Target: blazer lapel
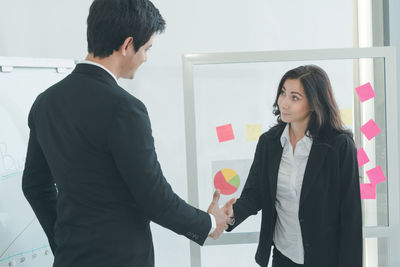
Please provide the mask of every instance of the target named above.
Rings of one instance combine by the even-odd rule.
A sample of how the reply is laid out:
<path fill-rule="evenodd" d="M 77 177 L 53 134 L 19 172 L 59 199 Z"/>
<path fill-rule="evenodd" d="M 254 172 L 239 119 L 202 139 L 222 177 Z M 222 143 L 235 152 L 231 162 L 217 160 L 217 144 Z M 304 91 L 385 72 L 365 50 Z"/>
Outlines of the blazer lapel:
<path fill-rule="evenodd" d="M 322 143 L 317 142 L 312 145 L 308 160 L 305 171 L 303 181 L 300 198 L 300 206 L 302 205 L 311 189 L 314 182 L 323 164 L 322 163 L 325 158 L 326 154 L 328 150 L 326 145 Z"/>
<path fill-rule="evenodd" d="M 282 157 L 283 149 L 280 142 L 279 138 L 275 139 L 277 140 L 274 140 L 269 144 L 267 149 L 268 153 L 267 157 L 268 161 L 268 176 L 267 178 L 269 183 L 270 195 L 272 199 L 272 203 L 275 203 L 277 187 L 277 182 L 280 163 Z"/>

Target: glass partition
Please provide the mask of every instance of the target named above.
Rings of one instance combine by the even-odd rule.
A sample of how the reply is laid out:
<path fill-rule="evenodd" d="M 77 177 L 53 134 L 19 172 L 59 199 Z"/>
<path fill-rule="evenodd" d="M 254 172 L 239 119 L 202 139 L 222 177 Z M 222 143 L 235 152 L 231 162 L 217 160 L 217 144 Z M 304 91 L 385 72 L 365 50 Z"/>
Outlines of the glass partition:
<path fill-rule="evenodd" d="M 389 263 L 394 260 L 389 252 L 395 250 L 390 245 L 390 241 L 400 237 L 391 236 L 392 226 L 398 222 L 398 213 L 397 113 L 394 53 L 394 48 L 362 48 L 360 49 L 339 49 L 288 51 L 274 51 L 238 53 L 192 54 L 183 57 L 186 137 L 189 202 L 203 209 L 207 209 L 215 187 L 222 188 L 221 205 L 232 197 L 239 197 L 245 183 L 253 158 L 258 137 L 276 123 L 276 119 L 272 112 L 279 82 L 285 72 L 301 65 L 315 64 L 324 69 L 330 78 L 336 100 L 345 126 L 352 130 L 359 157 L 359 168 L 363 218 L 364 252 L 364 261 L 368 267 L 381 267 L 385 261 Z M 231 255 L 235 248 L 242 247 L 240 255 L 247 258 L 246 264 L 237 259 L 235 266 L 247 266 L 254 261 L 255 245 L 258 241 L 261 215 L 259 214 L 246 220 L 231 233 L 224 233 L 219 240 L 208 240 L 203 248 L 191 244 L 191 267 L 210 266 L 212 264 L 204 254 L 213 253 L 214 249 L 220 255 Z M 373 91 L 376 95 L 365 100 L 357 93 L 359 89 L 363 91 Z M 361 158 L 368 159 L 362 162 Z"/>

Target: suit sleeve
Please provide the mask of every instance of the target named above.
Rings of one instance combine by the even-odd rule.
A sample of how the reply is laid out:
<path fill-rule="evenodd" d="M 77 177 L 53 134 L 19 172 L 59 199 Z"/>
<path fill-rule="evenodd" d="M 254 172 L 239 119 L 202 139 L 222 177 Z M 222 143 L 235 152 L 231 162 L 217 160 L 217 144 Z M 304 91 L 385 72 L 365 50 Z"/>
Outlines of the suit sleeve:
<path fill-rule="evenodd" d="M 56 247 L 54 240 L 54 227 L 57 215 L 56 211 L 57 191 L 55 184 L 45 157 L 38 142 L 33 124 L 32 110 L 29 116 L 30 133 L 26 160 L 22 180 L 22 188 L 24 194 L 46 234 L 51 248 L 54 254 Z"/>
<path fill-rule="evenodd" d="M 264 147 L 263 142 L 263 136 L 261 136 L 257 145 L 255 154 L 251 168 L 243 190 L 240 197 L 237 201 L 233 206 L 235 221 L 235 223 L 226 230 L 229 232 L 231 231 L 236 227 L 242 222 L 250 216 L 258 213 L 262 206 L 263 197 L 261 196 L 263 195 L 260 176 L 260 170 L 262 162 L 262 152 Z"/>
<path fill-rule="evenodd" d="M 120 174 L 122 178 L 126 183 L 138 206 L 149 219 L 179 234 L 183 235 L 201 245 L 203 244 L 208 235 L 211 225 L 211 220 L 208 214 L 196 208 L 192 207 L 174 193 L 171 187 L 164 177 L 157 159 L 151 130 L 150 121 L 146 109 L 142 103 L 126 103 L 124 100 L 119 106 L 115 115 L 115 119 L 111 128 L 108 141 L 110 151 Z M 173 156 L 173 150 L 170 155 Z"/>
<path fill-rule="evenodd" d="M 341 148 L 341 153 L 340 172 L 342 181 L 341 186 L 340 223 L 340 240 L 339 263 L 339 267 L 362 267 L 362 221 L 361 204 L 359 178 L 357 155 L 356 149 L 352 140 L 346 136 Z"/>

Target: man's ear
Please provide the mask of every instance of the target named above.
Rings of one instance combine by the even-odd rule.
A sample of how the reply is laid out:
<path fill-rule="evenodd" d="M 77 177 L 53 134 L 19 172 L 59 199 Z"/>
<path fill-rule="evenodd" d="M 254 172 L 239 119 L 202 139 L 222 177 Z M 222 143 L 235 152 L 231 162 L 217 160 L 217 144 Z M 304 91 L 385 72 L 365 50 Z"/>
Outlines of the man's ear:
<path fill-rule="evenodd" d="M 121 44 L 119 51 L 120 49 L 121 54 L 124 56 L 126 56 L 128 52 L 128 48 L 129 50 L 131 45 L 134 46 L 133 41 L 133 37 L 127 37 L 124 41 L 122 45 Z"/>

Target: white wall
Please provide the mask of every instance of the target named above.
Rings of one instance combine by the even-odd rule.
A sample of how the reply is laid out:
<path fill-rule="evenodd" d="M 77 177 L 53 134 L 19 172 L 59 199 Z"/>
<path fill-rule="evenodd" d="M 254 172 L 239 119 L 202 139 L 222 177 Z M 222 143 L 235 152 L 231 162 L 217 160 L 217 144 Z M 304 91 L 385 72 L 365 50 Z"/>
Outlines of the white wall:
<path fill-rule="evenodd" d="M 179 195 L 187 200 L 187 192 L 183 108 L 181 57 L 183 53 L 299 49 L 352 47 L 353 15 L 353 2 L 348 0 L 305 0 L 301 1 L 287 0 L 252 0 L 248 1 L 228 0 L 184 0 L 154 0 L 154 4 L 159 8 L 167 23 L 166 32 L 156 38 L 151 49 L 148 61 L 138 72 L 134 81 L 119 82 L 132 93 L 144 101 L 148 108 L 151 119 L 158 155 L 165 175 Z M 80 59 L 85 56 L 86 46 L 86 18 L 91 0 L 0 0 L 0 56 L 48 57 Z M 153 224 L 153 232 L 156 254 L 156 266 L 167 266 L 186 267 L 190 265 L 189 252 L 189 241 Z M 254 264 L 254 251 L 245 255 L 249 263 Z"/>
<path fill-rule="evenodd" d="M 37 0 L 33 1 L 25 0 L 0 0 L 0 55 L 5 56 L 40 57 L 65 58 L 80 58 L 84 56 L 86 51 L 86 18 L 91 0 Z"/>

